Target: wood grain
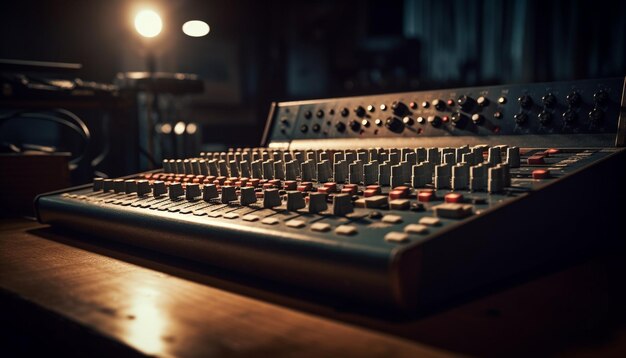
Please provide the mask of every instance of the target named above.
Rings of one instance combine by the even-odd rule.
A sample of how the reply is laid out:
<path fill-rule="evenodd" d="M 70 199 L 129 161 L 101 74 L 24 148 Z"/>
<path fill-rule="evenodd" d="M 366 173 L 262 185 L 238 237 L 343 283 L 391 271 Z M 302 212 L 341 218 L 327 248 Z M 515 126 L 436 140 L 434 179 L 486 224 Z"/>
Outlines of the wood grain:
<path fill-rule="evenodd" d="M 114 340 L 124 343 L 145 354 L 163 356 L 269 356 L 273 357 L 294 356 L 315 357 L 334 356 L 387 357 L 446 356 L 443 351 L 417 343 L 299 312 L 211 287 L 33 235 L 23 230 L 36 225 L 22 223 L 4 223 L 0 243 L 0 285 L 5 290 L 18 293 L 22 298 L 47 308 Z"/>
<path fill-rule="evenodd" d="M 565 268 L 549 269 L 526 278 L 518 278 L 497 289 L 478 293 L 421 315 L 407 316 L 390 316 L 374 311 L 354 310 L 353 306 L 338 305 L 324 297 L 300 293 L 242 278 L 173 258 L 69 233 L 59 233 L 37 223 L 21 220 L 0 220 L 0 289 L 59 317 L 84 327 L 87 333 L 69 329 L 67 335 L 76 336 L 92 345 L 88 335 L 96 335 L 129 348 L 127 352 L 163 356 L 219 356 L 324 357 L 328 356 L 397 357 L 474 355 L 479 356 L 518 356 L 562 354 L 584 356 L 624 356 L 626 352 L 626 310 L 623 303 L 626 296 L 623 283 L 626 263 L 620 250 L 595 256 L 591 259 L 573 263 Z M 113 354 L 116 346 L 108 346 L 106 352 Z M 62 331 L 57 338 L 64 339 Z"/>

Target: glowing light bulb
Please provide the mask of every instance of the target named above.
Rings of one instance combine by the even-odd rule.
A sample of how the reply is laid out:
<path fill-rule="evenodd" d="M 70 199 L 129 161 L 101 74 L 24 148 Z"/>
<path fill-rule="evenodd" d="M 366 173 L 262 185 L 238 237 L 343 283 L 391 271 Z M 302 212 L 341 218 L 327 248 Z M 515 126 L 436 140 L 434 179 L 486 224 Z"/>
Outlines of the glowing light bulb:
<path fill-rule="evenodd" d="M 206 22 L 198 20 L 191 20 L 184 23 L 182 27 L 183 32 L 187 35 L 191 37 L 201 37 L 205 36 L 209 33 L 210 29 L 209 25 Z"/>
<path fill-rule="evenodd" d="M 141 10 L 135 17 L 134 24 L 137 31 L 140 35 L 149 38 L 155 37 L 161 32 L 162 28 L 162 21 L 159 15 L 155 11 L 149 10 Z"/>

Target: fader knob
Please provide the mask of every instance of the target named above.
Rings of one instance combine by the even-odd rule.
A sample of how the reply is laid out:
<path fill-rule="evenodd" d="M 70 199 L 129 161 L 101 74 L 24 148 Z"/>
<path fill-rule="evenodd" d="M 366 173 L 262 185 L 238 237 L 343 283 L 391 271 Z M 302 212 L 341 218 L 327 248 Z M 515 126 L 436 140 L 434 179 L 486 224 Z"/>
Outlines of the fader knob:
<path fill-rule="evenodd" d="M 257 201 L 256 196 L 256 194 L 253 187 L 242 187 L 240 191 L 240 204 L 243 205 L 249 205 L 254 203 Z"/>
<path fill-rule="evenodd" d="M 313 214 L 318 213 L 327 209 L 326 194 L 322 193 L 314 192 L 309 195 L 309 213 Z"/>
<path fill-rule="evenodd" d="M 174 200 L 178 198 L 183 195 L 184 195 L 184 190 L 181 183 L 171 183 L 168 188 L 169 195 L 170 199 Z"/>
<path fill-rule="evenodd" d="M 281 200 L 278 189 L 265 189 L 267 190 L 263 190 L 263 207 L 265 208 L 269 208 L 276 207 L 281 205 Z"/>
<path fill-rule="evenodd" d="M 99 191 L 103 189 L 103 178 L 99 178 L 99 177 L 93 179 L 93 191 Z"/>
<path fill-rule="evenodd" d="M 397 117 L 388 117 L 386 120 L 385 125 L 387 128 L 393 132 L 397 133 L 401 133 L 404 129 L 404 123 Z"/>
<path fill-rule="evenodd" d="M 136 183 L 137 187 L 136 192 L 139 197 L 143 196 L 151 192 L 150 184 L 148 180 L 137 180 Z"/>
<path fill-rule="evenodd" d="M 302 192 L 298 191 L 288 191 L 287 194 L 287 210 L 292 211 L 296 211 L 296 210 L 304 208 L 306 206 L 304 197 L 303 196 Z"/>
<path fill-rule="evenodd" d="M 164 181 L 154 181 L 152 185 L 152 192 L 154 197 L 159 197 L 167 193 L 167 188 Z"/>
<path fill-rule="evenodd" d="M 201 192 L 200 187 L 198 183 L 189 183 L 186 185 L 185 192 L 185 196 L 187 200 L 193 200 L 198 197 L 201 196 Z"/>
<path fill-rule="evenodd" d="M 345 193 L 343 194 L 338 194 L 333 197 L 333 215 L 339 216 L 343 216 L 354 211 L 354 207 L 351 198 L 350 194 Z"/>

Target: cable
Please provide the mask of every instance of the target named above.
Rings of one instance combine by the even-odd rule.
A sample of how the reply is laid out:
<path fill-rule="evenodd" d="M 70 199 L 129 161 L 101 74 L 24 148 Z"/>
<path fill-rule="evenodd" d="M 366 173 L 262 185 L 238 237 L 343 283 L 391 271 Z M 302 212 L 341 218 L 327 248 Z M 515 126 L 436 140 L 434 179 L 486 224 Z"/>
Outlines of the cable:
<path fill-rule="evenodd" d="M 84 143 L 82 153 L 74 159 L 70 161 L 70 168 L 73 170 L 84 157 L 86 153 L 90 140 L 90 134 L 87 128 L 85 132 L 86 126 L 82 120 L 68 111 L 64 114 L 68 116 L 78 123 L 78 125 L 64 118 L 59 118 L 59 117 L 43 113 L 21 111 L 17 111 L 9 115 L 0 117 L 0 127 L 11 119 L 20 118 L 25 118 L 36 119 L 54 122 L 70 128 L 80 136 Z"/>

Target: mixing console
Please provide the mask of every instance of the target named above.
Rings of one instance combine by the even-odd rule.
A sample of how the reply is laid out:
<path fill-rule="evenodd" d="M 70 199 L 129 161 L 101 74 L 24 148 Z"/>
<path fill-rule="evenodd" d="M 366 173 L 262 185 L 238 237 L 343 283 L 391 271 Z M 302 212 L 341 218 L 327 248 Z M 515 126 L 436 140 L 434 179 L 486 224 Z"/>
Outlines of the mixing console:
<path fill-rule="evenodd" d="M 616 206 L 603 188 L 615 188 L 614 196 L 620 195 L 618 183 L 626 178 L 622 169 L 625 152 L 620 146 L 624 136 L 624 78 L 609 80 L 464 89 L 273 104 L 262 148 L 234 148 L 225 152 L 203 153 L 193 158 L 163 160 L 163 169 L 118 179 L 94 178 L 94 184 L 40 196 L 36 201 L 39 221 L 80 230 L 258 277 L 398 309 L 425 307 L 553 260 L 584 251 L 602 240 L 591 240 L 589 235 L 611 237 L 617 233 Z"/>

